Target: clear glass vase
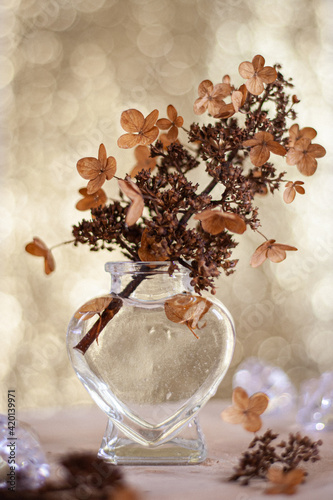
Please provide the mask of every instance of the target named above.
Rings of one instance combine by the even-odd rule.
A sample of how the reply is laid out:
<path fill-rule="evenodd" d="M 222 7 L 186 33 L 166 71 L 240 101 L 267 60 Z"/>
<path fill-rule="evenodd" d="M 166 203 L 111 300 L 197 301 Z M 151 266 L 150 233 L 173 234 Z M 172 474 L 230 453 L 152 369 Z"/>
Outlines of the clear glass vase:
<path fill-rule="evenodd" d="M 111 273 L 111 294 L 89 301 L 76 312 L 69 325 L 67 337 L 68 352 L 77 375 L 93 399 L 108 416 L 108 424 L 98 455 L 111 463 L 126 464 L 182 464 L 199 463 L 206 458 L 205 442 L 197 420 L 197 414 L 202 407 L 215 393 L 231 362 L 235 341 L 235 332 L 232 318 L 224 306 L 210 295 L 206 299 L 204 309 L 201 305 L 205 299 L 193 293 L 188 272 L 185 267 L 168 274 L 169 263 L 163 262 L 110 262 L 104 268 Z M 181 304 L 188 301 L 200 304 L 194 315 L 185 312 L 178 318 L 178 310 L 167 313 L 167 306 L 178 302 L 178 298 Z"/>

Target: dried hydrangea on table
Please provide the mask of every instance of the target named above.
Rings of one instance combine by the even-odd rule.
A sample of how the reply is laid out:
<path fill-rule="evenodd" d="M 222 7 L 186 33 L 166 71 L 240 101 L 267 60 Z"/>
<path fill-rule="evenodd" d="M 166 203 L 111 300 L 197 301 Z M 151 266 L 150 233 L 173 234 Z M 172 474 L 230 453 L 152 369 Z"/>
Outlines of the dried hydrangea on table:
<path fill-rule="evenodd" d="M 114 246 L 119 247 L 125 257 L 133 261 L 170 261 L 169 273 L 180 265 L 189 268 L 192 288 L 199 294 L 204 290 L 216 291 L 214 282 L 223 270 L 226 275 L 234 272 L 237 261 L 231 257 L 237 244 L 233 234 L 242 235 L 248 227 L 264 240 L 253 253 L 250 263 L 256 268 L 267 259 L 276 263 L 285 260 L 287 251 L 297 251 L 295 246 L 275 242 L 274 235 L 264 236 L 254 198 L 272 193 L 284 187 L 283 199 L 287 203 L 292 203 L 297 194 L 305 194 L 304 181 L 288 179 L 288 171 L 293 177 L 296 167 L 303 176 L 312 176 L 317 168 L 317 159 L 325 155 L 325 148 L 312 142 L 317 132 L 311 127 L 300 128 L 296 122 L 295 106 L 301 101 L 291 92 L 293 84 L 281 74 L 281 65 L 265 66 L 265 59 L 257 54 L 251 62 L 246 61 L 239 64 L 239 74 L 246 81 L 236 88 L 227 74 L 215 85 L 208 79 L 200 83 L 193 113 L 200 115 L 207 112 L 211 119 L 208 125 L 200 125 L 195 122 L 186 127 L 183 119 L 171 103 L 167 108 L 167 118 L 159 118 L 159 110 L 154 110 L 145 117 L 139 110 L 129 109 L 123 112 L 120 120 L 125 133 L 117 140 L 120 148 L 134 148 L 135 161 L 131 171 L 123 180 L 116 176 L 117 164 L 115 157 L 107 155 L 105 146 L 101 143 L 97 158 L 91 157 L 82 158 L 77 163 L 78 173 L 89 182 L 79 191 L 82 196 L 75 207 L 80 211 L 91 210 L 91 218 L 74 225 L 72 231 L 74 239 L 65 243 L 87 244 L 93 252 L 102 249 L 113 251 Z M 52 249 L 37 237 L 25 247 L 29 253 L 44 258 L 45 273 L 49 274 L 56 269 Z M 120 305 L 112 301 L 101 310 L 97 304 L 91 304 L 92 312 L 100 315 L 100 321 L 86 343 L 85 348 L 98 336 L 103 324 L 112 318 Z M 196 308 L 191 305 L 191 313 L 185 305 L 181 314 L 176 306 L 171 313 L 172 317 L 179 316 L 177 320 L 193 326 L 203 305 L 198 299 Z M 205 170 L 208 184 L 203 188 L 187 179 L 187 174 L 196 169 Z M 102 185 L 116 178 L 120 189 L 118 199 L 109 201 Z M 282 171 L 272 162 L 278 157 L 286 157 L 286 171 Z M 139 283 L 133 283 L 123 294 L 128 297 Z M 179 140 L 180 128 L 187 140 Z M 220 185 L 219 194 L 213 195 L 213 189 Z"/>
<path fill-rule="evenodd" d="M 294 494 L 297 490 L 297 485 L 305 481 L 306 473 L 303 469 L 298 467 L 301 462 L 315 462 L 320 460 L 319 448 L 322 444 L 321 440 L 314 442 L 307 436 L 302 436 L 299 432 L 289 434 L 288 441 L 282 441 L 274 446 L 273 442 L 278 438 L 278 434 L 269 429 L 261 436 L 255 436 L 241 457 L 233 475 L 228 480 L 233 481 L 240 480 L 242 485 L 248 485 L 251 479 L 263 479 L 274 483 L 265 490 L 266 494 Z M 233 392 L 232 399 L 233 404 L 224 410 L 221 414 L 221 418 L 228 423 L 241 424 L 246 431 L 255 432 L 260 430 L 262 426 L 261 416 L 265 411 L 270 400 L 265 393 L 259 392 L 249 397 L 246 391 L 240 387 L 236 387 Z"/>

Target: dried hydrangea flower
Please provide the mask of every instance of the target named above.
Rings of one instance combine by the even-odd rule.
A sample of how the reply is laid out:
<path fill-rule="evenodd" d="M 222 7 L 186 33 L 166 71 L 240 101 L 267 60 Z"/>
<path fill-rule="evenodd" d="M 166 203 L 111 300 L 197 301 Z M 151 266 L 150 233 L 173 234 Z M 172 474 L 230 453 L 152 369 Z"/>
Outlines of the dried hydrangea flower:
<path fill-rule="evenodd" d="M 99 146 L 98 159 L 91 157 L 87 157 L 80 159 L 77 163 L 77 169 L 80 175 L 85 179 L 89 179 L 87 187 L 87 193 L 92 194 L 100 189 L 106 180 L 109 180 L 113 178 L 116 172 L 116 161 L 114 157 L 107 157 L 106 149 L 103 143 Z"/>
<path fill-rule="evenodd" d="M 246 229 L 246 225 L 244 220 L 238 215 L 234 213 L 230 213 L 224 212 L 218 209 L 213 210 L 211 209 L 207 209 L 202 212 L 194 216 L 194 219 L 201 221 L 201 223 L 203 230 L 213 235 L 219 234 L 226 229 L 232 232 L 239 234 L 243 234 Z"/>
<path fill-rule="evenodd" d="M 295 247 L 283 244 L 275 243 L 276 240 L 271 239 L 266 241 L 258 247 L 252 256 L 250 263 L 251 267 L 257 267 L 261 265 L 267 258 L 273 262 L 276 263 L 282 262 L 286 257 L 286 251 L 297 251 L 297 248 Z"/>
<path fill-rule="evenodd" d="M 142 146 L 140 145 L 135 148 L 134 153 L 137 162 L 130 174 L 131 177 L 135 177 L 137 173 L 143 170 L 148 170 L 152 171 L 156 165 L 156 158 L 152 158 L 150 155 L 150 149 L 146 146 Z"/>
<path fill-rule="evenodd" d="M 125 180 L 119 179 L 118 184 L 120 188 L 123 192 L 132 202 L 128 210 L 125 221 L 128 226 L 134 225 L 141 216 L 143 211 L 144 205 L 144 200 L 141 192 L 137 185 L 133 181 L 129 180 Z"/>
<path fill-rule="evenodd" d="M 284 201 L 288 204 L 292 202 L 295 199 L 296 193 L 303 194 L 305 194 L 305 189 L 301 186 L 305 183 L 301 181 L 296 181 L 294 182 L 290 181 L 286 183 L 286 187 L 283 196 Z"/>
<path fill-rule="evenodd" d="M 247 147 L 251 147 L 250 153 L 250 157 L 252 164 L 258 167 L 262 166 L 267 162 L 270 157 L 271 152 L 278 155 L 284 156 L 287 152 L 285 148 L 280 144 L 276 141 L 271 133 L 261 131 L 256 133 L 252 139 L 247 140 L 243 142 L 243 146 Z"/>
<path fill-rule="evenodd" d="M 92 194 L 88 194 L 87 188 L 80 188 L 79 193 L 84 197 L 76 203 L 76 209 L 80 211 L 84 211 L 100 207 L 98 206 L 104 207 L 107 201 L 107 196 L 103 189 L 100 189 Z"/>
<path fill-rule="evenodd" d="M 158 120 L 156 124 L 160 130 L 168 130 L 167 135 L 168 141 L 173 142 L 177 139 L 178 135 L 178 129 L 183 126 L 184 121 L 183 117 L 179 116 L 178 115 L 177 111 L 173 105 L 168 105 L 167 109 L 167 113 L 168 119 L 164 118 Z"/>
<path fill-rule="evenodd" d="M 252 63 L 247 61 L 243 62 L 239 65 L 239 72 L 243 79 L 247 79 L 246 84 L 245 84 L 249 92 L 254 95 L 258 95 L 262 93 L 264 89 L 264 83 L 267 84 L 272 83 L 276 80 L 277 76 L 277 72 L 273 67 L 265 66 L 265 60 L 262 55 L 257 55 L 252 59 Z"/>
<path fill-rule="evenodd" d="M 314 174 L 317 168 L 317 162 L 316 158 L 320 158 L 325 156 L 326 152 L 325 148 L 318 144 L 311 144 L 311 140 L 307 137 L 303 137 L 296 142 L 292 148 L 290 148 L 287 154 L 286 159 L 288 165 L 296 165 L 298 169 L 302 174 L 306 176 L 310 176 Z"/>
<path fill-rule="evenodd" d="M 262 421 L 260 416 L 267 408 L 269 401 L 269 397 L 264 393 L 260 392 L 256 393 L 249 397 L 246 391 L 240 387 L 236 387 L 233 391 L 232 398 L 233 405 L 225 409 L 221 414 L 221 418 L 228 423 L 237 424 L 241 424 L 246 431 L 253 432 L 257 432 L 262 426 Z"/>
<path fill-rule="evenodd" d="M 305 137 L 311 140 L 315 138 L 317 134 L 316 130 L 310 127 L 305 127 L 301 129 L 300 129 L 298 124 L 293 124 L 289 129 L 289 141 L 288 143 L 289 147 L 294 147 L 295 143 L 300 139 Z"/>
<path fill-rule="evenodd" d="M 169 320 L 175 323 L 185 324 L 189 328 L 196 338 L 199 338 L 194 331 L 194 329 L 199 328 L 198 323 L 211 307 L 212 303 L 208 300 L 202 297 L 192 295 L 188 293 L 184 294 L 179 294 L 166 301 L 164 305 L 166 315 Z"/>
<path fill-rule="evenodd" d="M 194 113 L 198 115 L 203 114 L 207 109 L 209 114 L 213 116 L 218 115 L 221 107 L 225 106 L 224 98 L 230 95 L 231 91 L 231 85 L 224 83 L 218 84 L 214 86 L 210 80 L 204 80 L 199 84 L 198 91 L 199 96 L 196 100 L 194 104 Z"/>
<path fill-rule="evenodd" d="M 166 261 L 169 257 L 167 244 L 165 239 L 158 243 L 155 238 L 149 235 L 148 228 L 143 231 L 140 248 L 138 250 L 138 254 L 141 261 Z"/>
<path fill-rule="evenodd" d="M 55 261 L 51 251 L 43 241 L 39 237 L 34 237 L 32 242 L 28 243 L 25 248 L 27 252 L 35 256 L 39 256 L 44 258 L 44 270 L 47 275 L 51 273 L 55 270 Z"/>
<path fill-rule="evenodd" d="M 90 300 L 84 304 L 75 312 L 74 317 L 77 319 L 82 319 L 87 320 L 91 318 L 96 314 L 100 315 L 110 304 L 113 299 L 110 295 L 106 296 L 103 296 L 96 298 Z"/>
<path fill-rule="evenodd" d="M 288 495 L 296 493 L 298 485 L 304 481 L 305 477 L 305 471 L 301 469 L 294 469 L 290 471 L 286 472 L 281 468 L 275 467 L 270 467 L 267 473 L 267 479 L 274 485 L 268 487 L 265 491 L 266 494 L 288 494 Z"/>
<path fill-rule="evenodd" d="M 135 109 L 130 109 L 122 112 L 120 122 L 122 127 L 127 133 L 118 138 L 117 144 L 121 148 L 128 149 L 140 145 L 149 145 L 157 139 L 160 130 L 157 128 L 156 123 L 159 114 L 158 110 L 154 110 L 145 118 L 141 112 Z"/>

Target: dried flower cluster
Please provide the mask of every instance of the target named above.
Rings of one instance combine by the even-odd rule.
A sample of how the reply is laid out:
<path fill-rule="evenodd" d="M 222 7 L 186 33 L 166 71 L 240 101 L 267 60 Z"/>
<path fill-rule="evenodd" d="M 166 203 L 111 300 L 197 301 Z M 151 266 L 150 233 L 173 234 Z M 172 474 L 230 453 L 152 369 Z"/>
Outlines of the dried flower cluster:
<path fill-rule="evenodd" d="M 314 442 L 307 436 L 302 437 L 299 433 L 290 433 L 288 441 L 282 441 L 274 447 L 272 443 L 279 435 L 269 429 L 261 436 L 255 436 L 248 447 L 248 450 L 243 453 L 233 475 L 229 478 L 231 482 L 240 479 L 242 485 L 248 485 L 251 479 L 258 478 L 265 479 L 274 484 L 264 491 L 268 494 L 292 494 L 296 492 L 296 486 L 305 480 L 306 472 L 297 466 L 302 462 L 314 462 L 320 460 L 319 448 L 322 444 L 321 440 Z M 233 404 L 224 410 L 221 414 L 222 419 L 229 423 L 242 425 L 246 431 L 257 432 L 262 426 L 260 415 L 268 408 L 269 399 L 266 394 L 260 392 L 253 394 L 250 398 L 243 388 L 237 387 L 233 390 L 232 399 Z M 280 467 L 271 467 L 277 463 Z"/>
<path fill-rule="evenodd" d="M 98 458 L 93 454 L 86 452 L 77 452 L 61 457 L 60 464 L 63 469 L 56 479 L 48 479 L 44 486 L 34 490 L 29 489 L 25 489 L 26 482 L 25 478 L 20 478 L 20 470 L 17 479 L 18 486 L 17 491 L 9 491 L 6 489 L 1 489 L 1 499 L 6 500 L 76 500 L 79 498 L 98 500 L 138 500 L 142 497 L 136 491 L 126 485 L 123 479 L 123 471 L 117 466 L 109 464 Z"/>
<path fill-rule="evenodd" d="M 250 480 L 256 478 L 267 479 L 276 485 L 268 488 L 265 492 L 269 493 L 284 493 L 291 494 L 296 492 L 296 485 L 304 481 L 306 474 L 304 470 L 298 467 L 301 462 L 315 462 L 320 460 L 319 448 L 322 444 L 322 440 L 313 441 L 307 436 L 303 436 L 299 433 L 290 433 L 287 441 L 282 441 L 274 446 L 273 441 L 277 439 L 278 434 L 269 429 L 261 436 L 255 436 L 248 447 L 248 450 L 243 453 L 236 468 L 234 473 L 229 480 L 233 481 L 240 480 L 243 485 L 249 484 Z M 277 463 L 280 467 L 271 467 Z"/>
<path fill-rule="evenodd" d="M 296 118 L 295 106 L 300 102 L 295 95 L 290 95 L 293 84 L 282 76 L 280 65 L 265 66 L 265 59 L 257 54 L 251 62 L 246 61 L 239 64 L 239 74 L 243 81 L 237 89 L 227 74 L 219 84 L 204 79 L 198 87 L 198 97 L 194 103 L 194 113 L 199 116 L 207 111 L 211 119 L 208 125 L 191 124 L 185 129 L 183 118 L 171 103 L 167 108 L 167 118 L 159 118 L 159 111 L 155 109 L 145 117 L 138 109 L 128 109 L 122 113 L 120 122 L 125 133 L 118 138 L 117 145 L 123 149 L 135 148 L 133 166 L 124 180 L 116 176 L 117 163 L 113 156 L 107 156 L 104 144 L 100 145 L 97 158 L 87 157 L 77 161 L 77 172 L 89 183 L 78 192 L 84 197 L 75 204 L 78 210 L 91 210 L 91 218 L 73 226 L 74 245 L 87 244 L 94 251 L 119 247 L 125 256 L 134 261 L 170 261 L 170 274 L 179 264 L 188 268 L 195 292 L 210 290 L 215 293 L 215 281 L 222 271 L 227 275 L 234 272 L 237 261 L 232 258 L 232 252 L 237 244 L 233 234 L 242 235 L 248 227 L 266 240 L 254 252 L 250 262 L 253 267 L 261 265 L 267 258 L 276 263 L 285 260 L 287 251 L 296 251 L 297 247 L 276 242 L 271 236 L 265 237 L 260 230 L 260 221 L 254 197 L 274 192 L 285 185 L 284 200 L 288 205 L 295 199 L 296 193 L 304 195 L 303 181 L 287 179 L 288 170 L 293 175 L 295 164 L 301 175 L 312 176 L 317 168 L 317 159 L 325 155 L 325 148 L 312 142 L 317 132 L 311 127 L 300 128 L 298 124 L 291 124 Z M 44 258 L 46 272 L 51 273 L 55 267 L 51 250 L 38 237 L 25 248 L 30 254 Z M 203 188 L 189 181 L 186 174 L 196 169 L 207 173 L 207 185 Z M 107 180 L 119 184 L 119 199 L 107 202 L 107 196 L 102 187 Z M 286 171 L 280 171 L 273 163 L 277 158 L 282 165 L 282 157 L 286 158 Z M 221 188 L 218 195 L 211 194 L 218 184 Z M 180 130 L 188 137 L 185 143 L 179 135 Z"/>
<path fill-rule="evenodd" d="M 214 84 L 209 80 L 202 81 L 197 89 L 199 95 L 194 104 L 194 113 L 199 115 L 208 112 L 212 119 L 209 125 L 192 124 L 187 131 L 184 127 L 184 121 L 173 105 L 167 106 L 167 118 L 159 118 L 158 109 L 145 116 L 137 109 L 123 111 L 120 122 L 125 132 L 117 141 L 120 148 L 134 148 L 135 161 L 129 175 L 123 180 L 115 176 L 117 166 L 115 158 L 107 155 L 105 147 L 101 143 L 97 158 L 88 157 L 78 160 L 77 171 L 89 184 L 79 192 L 84 196 L 76 205 L 78 210 L 92 210 L 92 220 L 84 220 L 73 228 L 74 244 L 89 244 L 92 250 L 103 248 L 113 249 L 112 244 L 120 246 L 125 256 L 133 260 L 166 260 L 184 265 L 190 269 L 192 284 L 197 292 L 207 289 L 214 291 L 214 280 L 223 269 L 227 274 L 234 271 L 236 261 L 231 258 L 232 250 L 236 245 L 232 233 L 243 234 L 248 227 L 257 232 L 260 224 L 254 200 L 256 194 L 272 193 L 285 184 L 284 201 L 291 204 L 297 193 L 304 194 L 303 182 L 287 180 L 285 172 L 279 172 L 272 162 L 271 156 L 285 156 L 287 166 L 296 165 L 301 174 L 308 176 L 313 175 L 317 167 L 317 159 L 325 155 L 325 148 L 312 142 L 317 132 L 311 127 L 300 128 L 298 124 L 288 124 L 297 117 L 294 107 L 299 101 L 295 95 L 291 96 L 285 91 L 293 87 L 291 81 L 283 78 L 279 65 L 265 67 L 265 59 L 257 54 L 251 62 L 246 61 L 239 64 L 239 74 L 246 81 L 237 89 L 226 74 L 221 83 Z M 268 238 L 253 255 L 250 265 L 257 267 L 267 258 L 274 262 L 280 262 L 286 258 L 286 251 L 297 249 L 293 246 L 276 243 L 274 239 Z M 27 245 L 28 253 L 44 257 L 48 274 L 54 269 L 51 252 L 38 238 L 38 243 Z M 122 194 L 118 200 L 107 204 L 107 197 L 102 187 L 105 182 L 116 177 Z M 194 169 L 205 169 L 208 175 L 208 185 L 203 189 L 187 180 L 186 173 Z M 224 187 L 221 196 L 213 197 L 210 193 L 218 183 Z M 190 146 L 179 141 L 179 128 L 186 132 Z M 190 219 L 200 221 L 196 227 L 189 226 Z"/>

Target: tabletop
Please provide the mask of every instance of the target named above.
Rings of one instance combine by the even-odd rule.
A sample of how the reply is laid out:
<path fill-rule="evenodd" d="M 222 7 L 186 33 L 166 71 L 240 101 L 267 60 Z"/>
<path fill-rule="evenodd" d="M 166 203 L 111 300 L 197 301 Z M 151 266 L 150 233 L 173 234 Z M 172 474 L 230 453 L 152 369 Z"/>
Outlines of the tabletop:
<path fill-rule="evenodd" d="M 241 455 L 247 448 L 254 435 L 237 426 L 222 421 L 220 414 L 229 402 L 213 399 L 200 412 L 199 420 L 205 436 L 208 450 L 207 459 L 199 465 L 179 466 L 121 466 L 126 484 L 139 491 L 143 500 L 253 500 L 272 497 L 264 493 L 267 484 L 263 481 L 252 481 L 247 487 L 228 480 Z M 89 451 L 97 453 L 104 433 L 107 419 L 98 407 L 90 405 L 60 409 L 44 409 L 22 412 L 20 418 L 32 426 L 37 433 L 50 462 L 55 462 L 59 456 L 71 451 Z M 263 426 L 259 433 L 263 433 L 269 428 L 278 433 L 281 439 L 287 438 L 289 432 L 300 432 L 307 435 L 313 440 L 323 439 L 323 444 L 320 448 L 321 461 L 304 465 L 308 475 L 305 483 L 300 485 L 294 496 L 295 500 L 313 500 L 317 498 L 321 500 L 331 500 L 333 496 L 333 432 L 305 432 L 296 422 L 294 412 L 286 416 L 263 415 Z M 284 495 L 274 495 L 278 499 L 287 497 Z"/>

